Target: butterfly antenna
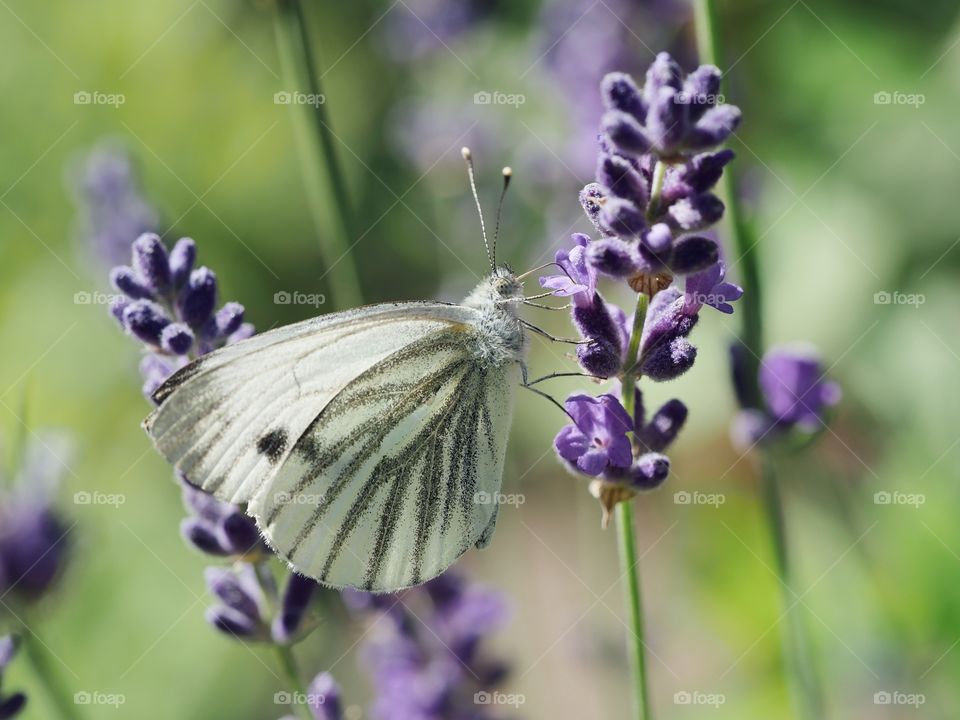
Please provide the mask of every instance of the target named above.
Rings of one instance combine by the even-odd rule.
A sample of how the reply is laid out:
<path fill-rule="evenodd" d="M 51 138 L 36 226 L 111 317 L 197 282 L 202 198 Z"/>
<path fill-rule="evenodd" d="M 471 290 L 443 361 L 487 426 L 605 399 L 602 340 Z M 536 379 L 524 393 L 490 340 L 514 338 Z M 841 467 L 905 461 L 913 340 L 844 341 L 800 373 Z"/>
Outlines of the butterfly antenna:
<path fill-rule="evenodd" d="M 496 258 L 496 248 L 500 230 L 502 213 L 505 197 L 512 175 L 512 169 L 508 166 L 502 169 L 502 175 L 503 181 L 502 188 L 497 208 L 495 229 L 493 238 L 492 251 L 493 262 Z"/>
<path fill-rule="evenodd" d="M 491 270 L 495 270 L 495 264 L 493 255 L 486 236 L 484 217 L 478 195 L 475 178 L 475 172 L 472 158 L 472 154 L 469 148 L 465 146 L 461 148 L 461 154 L 467 166 L 469 179 L 472 193 L 478 213 L 480 221 L 483 240 Z"/>

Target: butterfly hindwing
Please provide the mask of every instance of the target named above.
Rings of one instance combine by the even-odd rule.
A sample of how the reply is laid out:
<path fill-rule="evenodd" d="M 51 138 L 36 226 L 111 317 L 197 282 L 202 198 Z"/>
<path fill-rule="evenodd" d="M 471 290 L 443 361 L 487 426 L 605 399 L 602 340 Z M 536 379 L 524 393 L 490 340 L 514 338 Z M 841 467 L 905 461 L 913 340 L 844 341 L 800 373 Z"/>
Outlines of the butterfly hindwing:
<path fill-rule="evenodd" d="M 442 572 L 468 548 L 488 541 L 495 519 L 514 389 L 520 378 L 518 363 L 494 368 L 478 360 L 462 330 L 454 327 L 417 340 L 359 375 L 330 400 L 297 441 L 283 464 L 249 506 L 270 543 L 298 570 L 334 587 L 352 586 L 377 591 L 390 591 L 422 582 Z"/>

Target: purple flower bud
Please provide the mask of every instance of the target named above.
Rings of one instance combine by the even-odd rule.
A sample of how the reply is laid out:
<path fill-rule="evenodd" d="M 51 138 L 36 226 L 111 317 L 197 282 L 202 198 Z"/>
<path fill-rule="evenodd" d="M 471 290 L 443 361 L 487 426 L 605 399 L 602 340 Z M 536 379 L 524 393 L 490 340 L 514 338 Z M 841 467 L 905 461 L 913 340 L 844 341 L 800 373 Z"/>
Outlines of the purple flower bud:
<path fill-rule="evenodd" d="M 632 485 L 637 489 L 646 490 L 651 490 L 661 485 L 669 475 L 670 465 L 669 459 L 661 454 L 652 452 L 641 455 L 631 466 L 628 472 Z"/>
<path fill-rule="evenodd" d="M 769 412 L 778 423 L 799 426 L 808 431 L 817 430 L 822 423 L 822 416 L 826 409 L 839 402 L 841 394 L 840 387 L 835 383 L 824 380 L 819 357 L 811 347 L 776 347 L 767 352 L 762 359 L 759 374 L 759 384 L 764 396 Z"/>
<path fill-rule="evenodd" d="M 171 322 L 160 305 L 150 300 L 136 300 L 126 307 L 123 314 L 123 322 L 128 331 L 145 343 L 155 346 L 159 346 L 161 333 Z"/>
<path fill-rule="evenodd" d="M 730 430 L 730 437 L 732 445 L 740 452 L 746 452 L 758 444 L 768 444 L 782 437 L 786 426 L 780 426 L 765 412 L 754 409 L 746 409 L 738 412 L 731 421 Z"/>
<path fill-rule="evenodd" d="M 690 316 L 683 313 L 683 299 L 679 290 L 673 286 L 656 294 L 650 303 L 641 341 L 641 357 L 645 356 L 674 338 L 688 335 L 692 330 L 698 319 L 696 315 Z"/>
<path fill-rule="evenodd" d="M 252 337 L 255 333 L 255 326 L 251 323 L 243 323 L 238 329 L 227 338 L 226 344 L 232 344 Z"/>
<path fill-rule="evenodd" d="M 228 302 L 218 311 L 214 317 L 213 328 L 213 336 L 219 338 L 226 337 L 236 332 L 241 326 L 243 322 L 244 312 L 244 306 L 236 302 Z"/>
<path fill-rule="evenodd" d="M 682 198 L 668 208 L 668 215 L 677 227 L 684 231 L 694 231 L 703 229 L 715 223 L 722 217 L 724 210 L 724 205 L 715 195 L 708 193 Z"/>
<path fill-rule="evenodd" d="M 732 283 L 724 282 L 725 272 L 725 265 L 719 261 L 699 272 L 687 276 L 685 286 L 685 297 L 684 312 L 689 315 L 696 314 L 703 305 L 708 305 L 726 314 L 733 314 L 734 308 L 730 303 L 739 299 L 743 293 L 742 288 Z"/>
<path fill-rule="evenodd" d="M 619 348 L 621 344 L 621 334 L 617 323 L 609 308 L 599 294 L 595 294 L 593 302 L 585 305 L 575 305 L 572 310 L 572 318 L 582 337 L 593 340 L 604 340 L 613 348 Z"/>
<path fill-rule="evenodd" d="M 604 154 L 599 158 L 597 170 L 597 180 L 610 195 L 630 201 L 638 207 L 645 207 L 649 199 L 645 184 L 640 174 L 631 163 L 621 156 Z"/>
<path fill-rule="evenodd" d="M 748 361 L 751 357 L 750 350 L 737 339 L 729 347 L 730 358 L 731 381 L 739 407 L 748 408 L 756 404 L 754 399 L 757 395 L 758 388 L 756 375 L 752 370 L 752 364 Z"/>
<path fill-rule="evenodd" d="M 127 299 L 120 297 L 115 297 L 110 302 L 109 309 L 110 313 L 119 323 L 124 330 L 127 330 L 123 319 L 124 312 L 130 303 Z"/>
<path fill-rule="evenodd" d="M 639 237 L 646 228 L 646 222 L 643 212 L 636 207 L 632 202 L 618 198 L 608 198 L 603 207 L 600 214 L 601 225 L 614 235 L 630 238 Z"/>
<path fill-rule="evenodd" d="M 184 355 L 189 352 L 194 340 L 194 334 L 188 326 L 182 323 L 172 323 L 163 328 L 160 337 L 160 345 L 166 352 L 177 355 Z"/>
<path fill-rule="evenodd" d="M 274 641 L 283 644 L 288 643 L 298 634 L 314 593 L 318 586 L 315 580 L 292 572 L 284 591 L 280 613 L 275 619 L 272 626 L 272 637 Z"/>
<path fill-rule="evenodd" d="M 699 194 L 708 191 L 718 182 L 722 175 L 723 169 L 735 156 L 734 150 L 724 149 L 713 153 L 704 153 L 694 156 L 686 165 L 683 172 L 684 179 L 694 193 Z"/>
<path fill-rule="evenodd" d="M 738 107 L 731 105 L 725 104 L 710 108 L 699 118 L 687 136 L 687 145 L 693 150 L 701 150 L 714 147 L 725 141 L 735 130 L 741 119 L 741 113 Z"/>
<path fill-rule="evenodd" d="M 11 695 L 0 699 L 0 720 L 11 720 L 15 717 L 23 710 L 27 703 L 27 698 L 25 694 L 21 692 L 16 692 Z"/>
<path fill-rule="evenodd" d="M 661 344 L 646 355 L 641 366 L 641 373 L 653 380 L 659 382 L 675 379 L 687 371 L 694 363 L 696 357 L 697 349 L 683 336 L 674 338 L 668 343 Z"/>
<path fill-rule="evenodd" d="M 628 242 L 615 237 L 608 237 L 591 242 L 587 247 L 587 262 L 599 272 L 612 277 L 628 277 L 644 267 L 645 263 L 638 253 L 636 243 Z"/>
<path fill-rule="evenodd" d="M 135 300 L 153 297 L 153 291 L 142 282 L 132 268 L 125 266 L 119 266 L 111 269 L 109 276 L 111 285 L 120 292 Z"/>
<path fill-rule="evenodd" d="M 215 274 L 205 266 L 191 272 L 188 280 L 177 301 L 177 305 L 181 318 L 193 328 L 202 328 L 212 315 L 217 302 L 217 284 Z"/>
<path fill-rule="evenodd" d="M 0 673 L 2 673 L 15 656 L 18 650 L 18 639 L 13 635 L 8 634 L 0 637 Z"/>
<path fill-rule="evenodd" d="M 663 87 L 657 93 L 654 100 L 649 107 L 645 129 L 647 135 L 657 151 L 664 154 L 672 154 L 684 137 L 687 130 L 687 105 L 682 102 L 683 98 L 677 90 L 671 87 Z"/>
<path fill-rule="evenodd" d="M 226 546 L 234 555 L 242 555 L 259 550 L 262 544 L 259 532 L 254 521 L 238 510 L 234 508 L 232 512 L 225 517 L 222 522 L 222 531 L 226 542 Z"/>
<path fill-rule="evenodd" d="M 169 257 L 169 264 L 171 276 L 171 281 L 174 287 L 179 289 L 188 279 L 193 269 L 196 257 L 196 245 L 192 239 L 186 237 L 180 239 L 174 246 Z"/>
<path fill-rule="evenodd" d="M 685 101 L 689 106 L 690 119 L 695 121 L 709 108 L 716 105 L 720 87 L 721 73 L 719 69 L 712 65 L 701 65 L 686 77 L 683 86 L 683 93 Z"/>
<path fill-rule="evenodd" d="M 670 267 L 673 273 L 679 275 L 686 275 L 704 270 L 718 264 L 719 250 L 717 243 L 712 239 L 701 236 L 690 236 L 680 239 L 675 243 L 670 263 Z"/>
<path fill-rule="evenodd" d="M 330 673 L 321 673 L 314 678 L 308 689 L 308 701 L 310 709 L 317 720 L 342 720 L 343 716 L 340 687 Z"/>
<path fill-rule="evenodd" d="M 255 622 L 259 622 L 261 618 L 262 591 L 256 578 L 253 566 L 248 564 L 240 564 L 237 572 L 225 567 L 209 567 L 205 569 L 204 574 L 205 582 L 210 593 L 225 606 L 240 613 Z"/>
<path fill-rule="evenodd" d="M 576 354 L 579 364 L 586 372 L 595 377 L 604 378 L 612 377 L 618 373 L 622 365 L 620 348 L 613 345 L 608 340 L 601 339 L 577 346 Z"/>
<path fill-rule="evenodd" d="M 666 223 L 656 223 L 650 227 L 647 231 L 642 234 L 640 240 L 643 246 L 647 248 L 653 255 L 658 256 L 666 254 L 673 242 L 672 233 L 669 227 Z"/>
<path fill-rule="evenodd" d="M 674 90 L 680 90 L 682 86 L 682 71 L 680 67 L 667 52 L 661 52 L 656 57 L 654 61 L 649 67 L 646 74 L 645 84 L 643 90 L 643 97 L 648 108 L 653 105 L 662 89 L 667 88 Z"/>
<path fill-rule="evenodd" d="M 649 450 L 655 452 L 662 452 L 673 442 L 684 424 L 688 415 L 688 410 L 684 403 L 677 399 L 672 399 L 663 405 L 654 415 L 650 422 L 637 432 L 639 442 Z"/>
<path fill-rule="evenodd" d="M 152 353 L 144 356 L 141 360 L 139 366 L 140 373 L 143 380 L 142 392 L 149 399 L 160 385 L 177 369 L 177 366 L 169 360 Z"/>
<path fill-rule="evenodd" d="M 620 72 L 610 72 L 601 80 L 601 95 L 606 109 L 621 111 L 633 115 L 640 123 L 644 120 L 646 111 L 641 92 L 630 75 Z"/>
<path fill-rule="evenodd" d="M 228 556 L 232 553 L 220 537 L 215 526 L 208 521 L 198 517 L 188 517 L 181 521 L 180 531 L 185 540 L 203 553 L 215 556 Z"/>
<path fill-rule="evenodd" d="M 579 199 L 586 215 L 596 229 L 604 235 L 610 235 L 600 224 L 599 218 L 602 207 L 605 200 L 605 195 L 602 189 L 598 183 L 590 183 L 583 188 L 579 194 Z"/>
<path fill-rule="evenodd" d="M 169 260 L 165 249 L 158 235 L 151 233 L 144 233 L 134 241 L 132 247 L 133 269 L 139 279 L 155 293 L 161 293 L 169 288 L 171 276 Z"/>
<path fill-rule="evenodd" d="M 205 616 L 208 623 L 222 633 L 238 639 L 254 639 L 260 634 L 260 628 L 256 622 L 243 614 L 226 606 L 216 606 L 207 609 Z"/>
<path fill-rule="evenodd" d="M 639 155 L 648 151 L 653 143 L 645 128 L 631 115 L 620 111 L 619 111 L 609 111 L 602 116 L 601 123 L 601 132 L 610 143 L 618 150 L 628 154 Z"/>

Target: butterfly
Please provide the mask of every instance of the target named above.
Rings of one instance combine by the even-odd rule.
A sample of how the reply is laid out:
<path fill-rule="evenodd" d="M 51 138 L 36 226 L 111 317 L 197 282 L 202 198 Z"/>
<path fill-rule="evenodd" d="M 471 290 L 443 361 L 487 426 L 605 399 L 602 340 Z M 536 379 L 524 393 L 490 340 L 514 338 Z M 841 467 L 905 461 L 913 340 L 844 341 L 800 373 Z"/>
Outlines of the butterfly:
<path fill-rule="evenodd" d="M 522 277 L 496 262 L 487 248 L 491 271 L 459 305 L 434 302 L 386 303 L 329 314 L 265 332 L 202 356 L 173 374 L 152 396 L 158 406 L 143 424 L 159 452 L 192 482 L 223 501 L 244 505 L 270 546 L 297 571 L 333 588 L 352 587 L 374 592 L 392 592 L 438 576 L 471 547 L 486 547 L 494 532 L 515 389 L 526 377 L 527 338 L 517 310 L 523 299 Z M 464 149 L 475 201 L 477 196 L 469 151 Z M 504 171 L 504 192 L 509 180 L 509 168 Z"/>

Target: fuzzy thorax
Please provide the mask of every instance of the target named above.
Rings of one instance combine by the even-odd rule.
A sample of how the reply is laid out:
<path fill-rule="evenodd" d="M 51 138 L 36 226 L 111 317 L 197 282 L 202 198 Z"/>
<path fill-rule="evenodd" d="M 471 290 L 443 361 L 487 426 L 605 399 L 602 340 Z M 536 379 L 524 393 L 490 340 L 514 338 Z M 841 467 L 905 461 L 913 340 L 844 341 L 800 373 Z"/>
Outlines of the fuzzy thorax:
<path fill-rule="evenodd" d="M 463 304 L 478 311 L 480 315 L 475 330 L 475 340 L 474 353 L 483 364 L 499 368 L 507 362 L 522 361 L 525 354 L 525 338 L 518 311 L 523 294 L 522 284 L 511 270 L 502 266 L 497 268 L 468 295 Z"/>

